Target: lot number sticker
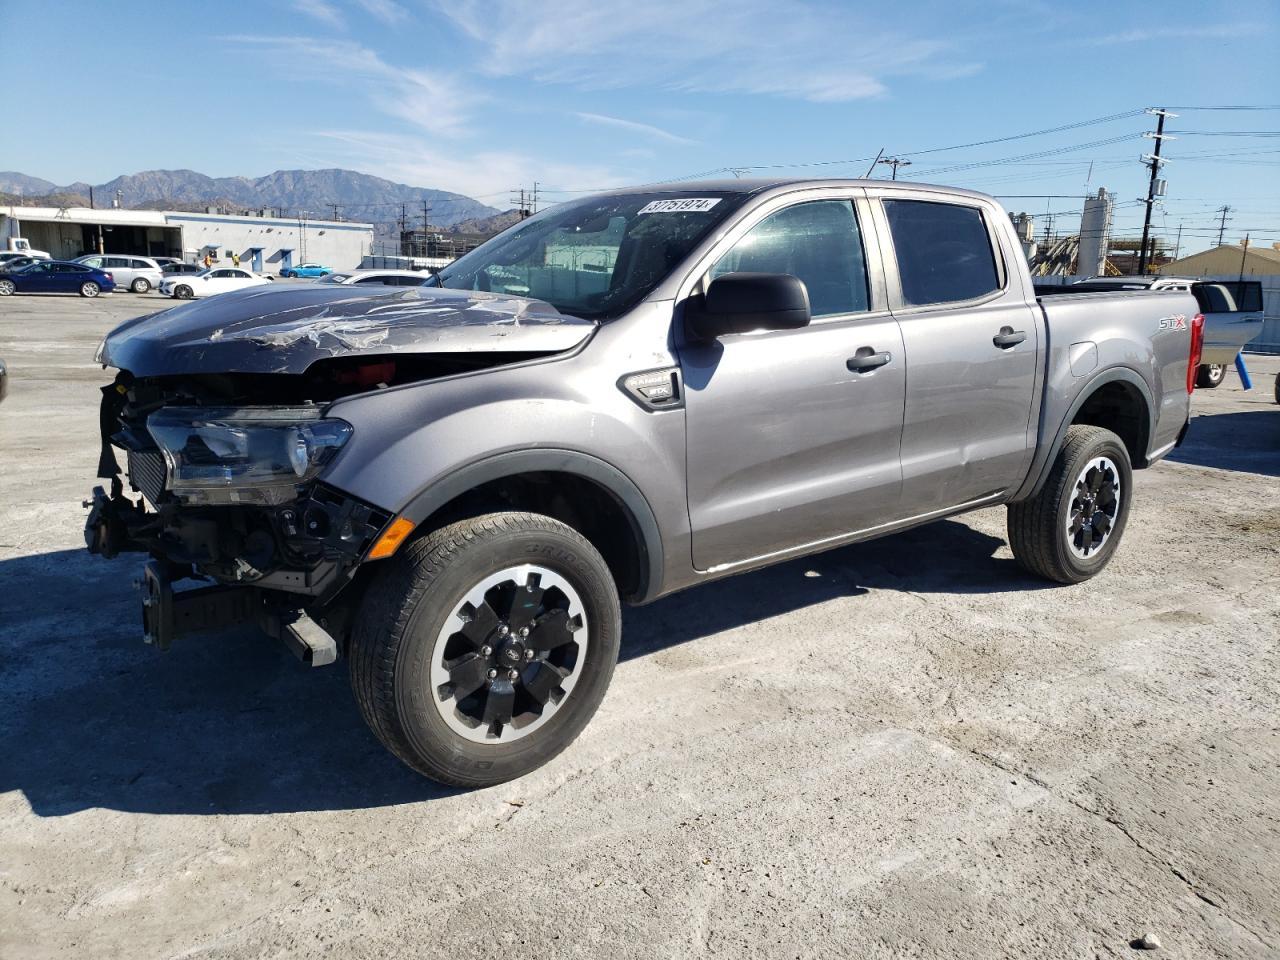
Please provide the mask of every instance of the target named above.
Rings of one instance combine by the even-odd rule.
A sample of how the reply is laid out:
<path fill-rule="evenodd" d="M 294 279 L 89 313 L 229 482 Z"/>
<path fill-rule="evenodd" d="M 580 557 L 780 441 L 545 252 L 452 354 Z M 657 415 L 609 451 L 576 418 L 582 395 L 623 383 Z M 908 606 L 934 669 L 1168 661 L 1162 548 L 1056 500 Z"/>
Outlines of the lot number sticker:
<path fill-rule="evenodd" d="M 675 199 L 656 200 L 647 204 L 639 210 L 638 214 L 681 212 L 707 212 L 719 203 L 721 198 L 683 198 Z"/>

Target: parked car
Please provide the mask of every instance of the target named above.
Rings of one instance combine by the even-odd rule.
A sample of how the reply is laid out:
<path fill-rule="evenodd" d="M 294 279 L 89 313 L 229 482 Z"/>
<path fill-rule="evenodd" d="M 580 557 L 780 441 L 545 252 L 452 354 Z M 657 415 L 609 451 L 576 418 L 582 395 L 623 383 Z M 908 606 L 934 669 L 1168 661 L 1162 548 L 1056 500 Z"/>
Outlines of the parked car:
<path fill-rule="evenodd" d="M 280 270 L 280 276 L 286 278 L 312 278 L 324 276 L 333 272 L 331 268 L 315 263 L 305 263 Z"/>
<path fill-rule="evenodd" d="M 0 262 L 0 272 L 8 272 L 20 269 L 31 264 L 47 258 L 38 257 L 23 255 L 15 255 Z"/>
<path fill-rule="evenodd" d="M 163 275 L 159 265 L 152 259 L 138 256 L 110 254 L 106 255 L 92 254 L 79 257 L 73 261 L 98 269 L 110 271 L 118 287 L 130 290 L 135 293 L 145 293 L 160 285 Z"/>
<path fill-rule="evenodd" d="M 162 266 L 162 273 L 164 278 L 180 275 L 194 275 L 204 272 L 206 268 L 201 265 L 176 261 Z"/>
<path fill-rule="evenodd" d="M 7 270 L 16 269 L 41 259 L 49 259 L 49 257 L 39 252 L 21 251 L 5 251 L 0 253 L 0 270 Z"/>
<path fill-rule="evenodd" d="M 100 414 L 103 442 L 127 447 L 129 481 L 142 500 L 95 490 L 85 538 L 94 552 L 145 551 L 143 611 L 148 640 L 161 649 L 189 631 L 255 620 L 315 666 L 348 656 L 358 707 L 381 741 L 415 771 L 472 788 L 516 778 L 549 760 L 576 738 L 603 699 L 619 651 L 620 600 L 643 603 L 693 585 L 992 505 L 1007 504 L 1011 550 L 1024 569 L 1055 583 L 1079 583 L 1102 572 L 1117 550 L 1133 504 L 1134 473 L 1169 454 L 1186 432 L 1203 325 L 1190 292 L 1107 293 L 1037 299 L 1011 219 L 992 197 L 957 189 L 880 181 L 727 181 L 626 190 L 569 201 L 535 215 L 442 269 L 431 288 L 304 285 L 241 293 L 130 321 L 106 337 L 100 359 L 119 373 Z M 821 641 L 817 671 L 850 669 L 838 638 Z M 195 589 L 174 591 L 173 577 L 203 578 Z"/>
<path fill-rule="evenodd" d="M 117 287 L 111 273 L 72 261 L 41 260 L 15 271 L 0 274 L 0 296 L 7 296 L 17 293 L 77 293 L 81 296 L 91 298 L 103 293 L 110 293 Z"/>
<path fill-rule="evenodd" d="M 162 270 L 167 266 L 173 264 L 179 264 L 184 262 L 180 258 L 172 257 L 158 257 L 151 257 Z"/>
<path fill-rule="evenodd" d="M 179 299 L 189 299 L 210 296 L 270 283 L 269 278 L 261 277 L 243 269 L 231 267 L 219 267 L 205 270 L 193 276 L 187 275 L 167 276 L 160 284 L 160 293 Z"/>
<path fill-rule="evenodd" d="M 331 273 L 317 280 L 320 284 L 363 285 L 412 286 L 420 286 L 432 280 L 432 275 L 424 271 L 417 271 L 393 269 L 371 269 L 339 273 Z"/>
<path fill-rule="evenodd" d="M 1158 290 L 1189 291 L 1195 297 L 1205 320 L 1202 362 L 1197 373 L 1197 387 L 1216 388 L 1224 380 L 1227 367 L 1232 364 L 1243 346 L 1260 333 L 1264 322 L 1264 313 L 1261 282 L 1252 280 L 1225 280 L 1164 276 L 1091 278 L 1057 289 L 1056 293 L 1090 292 L 1118 290 Z"/>

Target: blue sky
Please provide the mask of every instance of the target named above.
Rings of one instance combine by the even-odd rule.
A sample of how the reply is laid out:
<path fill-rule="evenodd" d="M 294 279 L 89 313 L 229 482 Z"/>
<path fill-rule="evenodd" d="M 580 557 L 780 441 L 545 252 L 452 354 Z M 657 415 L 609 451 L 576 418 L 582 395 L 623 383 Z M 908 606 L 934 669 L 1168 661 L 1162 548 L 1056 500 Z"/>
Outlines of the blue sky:
<path fill-rule="evenodd" d="M 1068 228 L 1086 186 L 1117 193 L 1119 233 L 1137 230 L 1146 174 L 1139 162 L 1153 118 L 1137 114 L 1046 135 L 931 153 L 928 149 L 1000 138 L 1155 106 L 1280 105 L 1275 51 L 1280 48 L 1280 5 L 1273 1 L 1043 4 L 1035 0 L 839 3 L 792 0 L 562 0 L 552 3 L 529 0 L 270 0 L 248 4 L 168 4 L 149 13 L 110 12 L 98 3 L 4 4 L 7 72 L 40 94 L 8 98 L 0 166 L 63 183 L 158 168 L 192 168 L 214 176 L 259 175 L 281 168 L 347 167 L 417 185 L 454 190 L 505 208 L 512 189 L 538 181 L 548 200 L 607 186 L 683 177 L 706 171 L 861 176 L 878 150 L 912 159 L 908 177 L 970 186 L 1006 197 L 1006 207 L 1056 215 L 1058 229 Z M 1169 195 L 1155 225 L 1171 237 L 1182 222 L 1184 251 L 1209 245 L 1217 206 L 1233 206 L 1226 237 L 1280 238 L 1280 138 L 1255 135 L 1280 130 L 1280 109 L 1253 111 L 1178 110 L 1167 146 Z"/>

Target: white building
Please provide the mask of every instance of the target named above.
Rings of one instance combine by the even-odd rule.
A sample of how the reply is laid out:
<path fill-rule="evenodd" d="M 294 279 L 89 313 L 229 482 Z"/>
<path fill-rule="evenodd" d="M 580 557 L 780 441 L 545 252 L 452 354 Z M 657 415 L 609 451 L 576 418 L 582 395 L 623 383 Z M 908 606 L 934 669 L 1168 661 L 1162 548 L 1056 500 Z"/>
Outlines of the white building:
<path fill-rule="evenodd" d="M 341 271 L 355 268 L 372 248 L 373 226 L 367 223 L 244 215 L 143 210 L 0 206 L 0 249 L 5 249 L 8 237 L 25 237 L 33 248 L 49 252 L 54 258 L 67 259 L 94 252 L 177 257 L 195 263 L 207 255 L 224 264 L 237 254 L 243 265 L 257 272 L 274 273 L 304 261 L 317 262 Z"/>

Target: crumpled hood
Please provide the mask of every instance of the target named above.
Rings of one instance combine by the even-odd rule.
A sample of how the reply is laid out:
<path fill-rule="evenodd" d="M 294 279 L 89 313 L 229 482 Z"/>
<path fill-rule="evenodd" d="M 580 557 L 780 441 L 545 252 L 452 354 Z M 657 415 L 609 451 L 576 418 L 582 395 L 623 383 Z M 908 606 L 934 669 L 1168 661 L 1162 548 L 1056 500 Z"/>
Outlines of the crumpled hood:
<path fill-rule="evenodd" d="M 268 373 L 301 374 L 317 360 L 343 356 L 449 352 L 560 352 L 578 345 L 595 329 L 595 323 L 562 314 L 544 301 L 481 292 L 418 287 L 356 288 L 336 284 L 290 285 L 282 287 L 256 287 L 215 296 L 124 322 L 107 335 L 102 362 L 140 377 L 209 373 Z"/>

